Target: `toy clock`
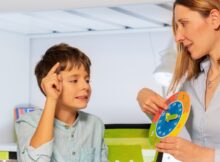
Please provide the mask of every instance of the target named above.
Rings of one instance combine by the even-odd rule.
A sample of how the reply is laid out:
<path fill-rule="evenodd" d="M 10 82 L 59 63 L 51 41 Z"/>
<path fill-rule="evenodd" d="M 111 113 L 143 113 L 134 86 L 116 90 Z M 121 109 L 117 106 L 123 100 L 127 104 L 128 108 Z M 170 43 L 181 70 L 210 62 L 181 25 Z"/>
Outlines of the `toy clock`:
<path fill-rule="evenodd" d="M 154 145 L 160 141 L 160 139 L 169 136 L 175 136 L 178 134 L 185 124 L 188 118 L 190 111 L 190 100 L 189 95 L 185 92 L 178 92 L 170 97 L 166 102 L 168 106 L 168 110 L 162 110 L 154 116 L 150 129 L 149 133 L 149 137 L 152 145 L 153 144 Z"/>

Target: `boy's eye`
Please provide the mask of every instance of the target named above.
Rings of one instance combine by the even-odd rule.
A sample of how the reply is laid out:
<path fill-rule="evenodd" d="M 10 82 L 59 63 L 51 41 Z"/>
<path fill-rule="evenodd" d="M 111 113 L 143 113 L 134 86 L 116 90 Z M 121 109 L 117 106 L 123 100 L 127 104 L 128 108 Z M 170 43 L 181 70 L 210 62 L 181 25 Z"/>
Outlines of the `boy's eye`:
<path fill-rule="evenodd" d="M 69 82 L 73 83 L 77 83 L 79 81 L 77 80 L 70 80 Z"/>
<path fill-rule="evenodd" d="M 86 80 L 87 83 L 91 83 L 90 82 L 89 78 L 88 80 Z"/>

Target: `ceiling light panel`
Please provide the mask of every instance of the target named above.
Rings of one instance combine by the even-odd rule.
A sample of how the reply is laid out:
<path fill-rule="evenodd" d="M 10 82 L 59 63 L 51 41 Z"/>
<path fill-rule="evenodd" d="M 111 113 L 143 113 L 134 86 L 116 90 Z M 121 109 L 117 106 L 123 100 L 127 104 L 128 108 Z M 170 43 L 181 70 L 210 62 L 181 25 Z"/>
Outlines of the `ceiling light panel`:
<path fill-rule="evenodd" d="M 90 8 L 76 9 L 74 10 L 80 13 L 90 15 L 90 16 L 103 21 L 109 22 L 109 23 L 121 25 L 125 27 L 137 28 L 150 27 L 156 27 L 159 25 L 157 24 L 140 19 L 128 14 L 119 12 L 111 9 L 109 8 L 102 7 L 98 8 Z"/>
<path fill-rule="evenodd" d="M 49 11 L 47 12 L 31 12 L 27 14 L 32 17 L 34 19 L 40 21 L 42 21 L 44 25 L 44 27 L 48 28 L 56 32 L 61 32 L 59 33 L 66 32 L 71 32 L 84 31 L 87 29 L 76 26 L 73 26 L 60 22 L 59 17 L 53 17 L 57 15 L 55 15 L 51 17 L 49 13 L 50 13 Z"/>
<path fill-rule="evenodd" d="M 80 16 L 70 11 L 47 11 L 43 12 L 36 12 L 31 14 L 48 20 L 49 21 L 53 21 L 71 27 L 75 27 L 80 28 L 86 30 L 90 29 L 95 30 L 102 30 L 113 29 L 117 29 L 122 28 L 121 26 L 117 25 L 110 24 L 101 22 L 102 21 L 93 20 L 92 18 L 88 18 L 84 16 Z"/>
<path fill-rule="evenodd" d="M 20 14 L 1 14 L 0 17 L 0 29 L 5 31 L 12 32 L 27 34 L 40 33 L 40 34 L 45 33 L 49 33 L 50 31 L 50 30 L 39 27 L 35 23 L 31 21 L 32 19 L 27 17 L 27 16 Z"/>
<path fill-rule="evenodd" d="M 164 24 L 168 24 L 171 25 L 172 23 L 172 10 L 167 9 L 162 7 L 158 5 L 152 4 L 136 4 L 138 5 L 134 5 L 120 6 L 120 8 L 127 10 L 131 12 L 137 13 L 137 14 L 145 17 L 154 21 L 160 22 Z"/>
<path fill-rule="evenodd" d="M 50 21 L 48 21 L 44 19 L 36 17 L 33 17 L 32 15 L 20 13 L 13 13 L 11 14 L 1 14 L 0 16 L 0 20 L 5 20 L 3 21 L 13 23 L 16 25 L 22 25 L 24 28 L 32 30 L 37 32 L 38 34 L 39 32 L 42 33 L 61 32 L 79 31 L 83 29 L 77 28 L 72 28 L 56 22 Z M 32 31 L 31 33 L 33 33 Z"/>

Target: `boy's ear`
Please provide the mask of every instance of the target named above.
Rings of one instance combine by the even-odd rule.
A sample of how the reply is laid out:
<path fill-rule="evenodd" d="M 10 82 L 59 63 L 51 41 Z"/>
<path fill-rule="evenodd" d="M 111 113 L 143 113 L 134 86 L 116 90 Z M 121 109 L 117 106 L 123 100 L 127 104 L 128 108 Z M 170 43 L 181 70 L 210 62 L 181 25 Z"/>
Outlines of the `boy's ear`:
<path fill-rule="evenodd" d="M 220 29 L 220 11 L 216 9 L 212 9 L 210 12 L 210 15 L 209 16 L 211 20 L 211 24 L 214 30 L 216 30 Z"/>

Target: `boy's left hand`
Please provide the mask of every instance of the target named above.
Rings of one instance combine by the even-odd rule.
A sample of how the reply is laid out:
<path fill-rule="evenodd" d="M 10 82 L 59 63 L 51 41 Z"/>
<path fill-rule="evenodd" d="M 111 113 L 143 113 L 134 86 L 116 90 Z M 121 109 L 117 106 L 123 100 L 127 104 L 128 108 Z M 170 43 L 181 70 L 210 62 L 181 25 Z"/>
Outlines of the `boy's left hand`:
<path fill-rule="evenodd" d="M 206 157 L 204 153 L 208 151 L 212 151 L 213 153 L 213 150 L 206 148 L 200 146 L 192 143 L 189 141 L 179 137 L 167 137 L 163 139 L 156 145 L 156 150 L 160 152 L 162 152 L 170 154 L 176 158 L 177 159 L 183 162 L 195 162 L 199 161 L 200 162 L 201 157 L 204 156 L 209 159 L 211 157 Z M 213 158 L 212 156 L 211 158 Z M 199 159 L 196 159 L 197 158 Z"/>

